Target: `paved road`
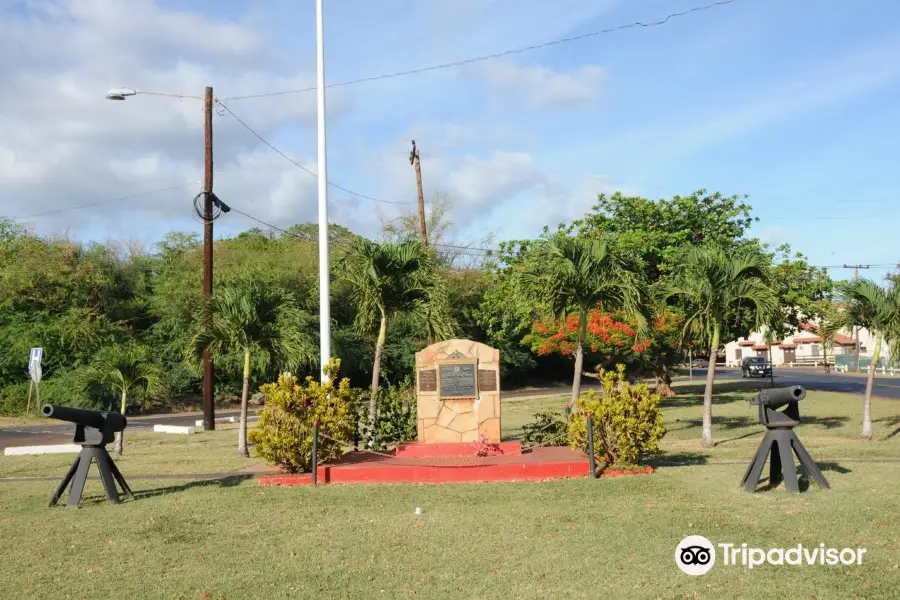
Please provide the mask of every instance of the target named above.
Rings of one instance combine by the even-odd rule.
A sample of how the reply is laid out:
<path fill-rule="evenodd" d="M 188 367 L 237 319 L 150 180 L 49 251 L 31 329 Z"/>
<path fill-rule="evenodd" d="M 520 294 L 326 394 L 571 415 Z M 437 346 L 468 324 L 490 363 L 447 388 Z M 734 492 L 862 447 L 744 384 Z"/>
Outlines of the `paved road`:
<path fill-rule="evenodd" d="M 866 385 L 866 374 L 849 373 L 845 374 L 832 373 L 828 374 L 821 370 L 794 369 L 788 368 L 776 368 L 774 374 L 775 386 L 801 385 L 810 390 L 829 391 L 856 394 L 864 394 Z M 884 398 L 895 399 L 900 399 L 900 376 L 883 375 L 876 372 L 873 390 L 873 395 Z M 733 379 L 740 380 L 740 369 L 716 368 L 716 380 L 720 381 Z M 694 370 L 694 384 L 702 384 L 706 375 L 706 370 Z"/>
<path fill-rule="evenodd" d="M 0 450 L 9 447 L 71 443 L 74 432 L 74 425 L 53 420 L 48 418 L 46 424 L 9 426 L 0 429 Z M 197 420 L 202 419 L 202 413 L 183 413 L 182 414 L 129 417 L 127 431 L 146 431 L 151 430 L 155 424 L 193 426 Z M 239 417 L 239 410 L 216 411 L 216 417 Z M 253 422 L 258 418 L 252 415 L 248 421 Z"/>
<path fill-rule="evenodd" d="M 810 390 L 817 390 L 861 394 L 865 392 L 866 378 L 864 374 L 839 374 L 803 369 L 777 368 L 775 372 L 775 386 L 802 385 Z M 70 443 L 75 426 L 49 421 L 45 424 L 0 428 L 0 450 L 6 447 Z M 194 425 L 195 421 L 203 417 L 197 413 L 136 417 L 128 419 L 128 430 L 151 430 L 154 424 L 179 425 Z M 873 392 L 876 396 L 900 400 L 900 376 L 894 376 L 877 374 Z M 503 392 L 503 399 L 518 399 L 568 393 L 569 386 L 556 386 Z M 741 380 L 739 369 L 717 368 L 717 382 Z M 689 382 L 686 377 L 677 379 L 674 386 L 702 385 L 706 376 L 706 369 L 695 369 L 693 383 Z M 217 417 L 239 416 L 239 410 L 217 411 Z M 596 388 L 597 384 L 589 380 L 583 382 L 582 389 Z M 257 419 L 251 416 L 251 422 Z"/>
<path fill-rule="evenodd" d="M 826 374 L 821 370 L 780 368 L 776 368 L 774 378 L 776 387 L 792 385 L 801 385 L 810 390 L 830 391 L 859 394 L 864 393 L 866 384 L 866 374 L 849 373 L 845 374 L 832 373 Z M 882 398 L 900 399 L 900 376 L 883 375 L 877 372 L 872 393 Z M 503 399 L 513 399 L 542 396 L 552 393 L 566 394 L 570 388 L 565 386 L 503 392 Z M 692 383 L 686 376 L 676 378 L 673 385 L 676 389 L 683 386 L 692 385 L 698 386 L 704 384 L 707 373 L 707 369 L 694 369 Z M 740 369 L 720 367 L 716 369 L 716 383 L 742 381 Z M 596 382 L 582 380 L 582 389 L 597 388 Z M 756 382 L 768 388 L 768 378 L 763 379 L 743 380 Z"/>

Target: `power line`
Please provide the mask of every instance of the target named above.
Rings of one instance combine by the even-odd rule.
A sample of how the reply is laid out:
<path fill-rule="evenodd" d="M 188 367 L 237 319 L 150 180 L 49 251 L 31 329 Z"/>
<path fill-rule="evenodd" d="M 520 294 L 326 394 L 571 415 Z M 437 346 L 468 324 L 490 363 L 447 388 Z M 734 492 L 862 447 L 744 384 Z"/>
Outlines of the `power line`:
<path fill-rule="evenodd" d="M 59 209 L 54 209 L 20 217 L 14 217 L 13 220 L 21 220 L 61 213 L 73 210 L 77 210 L 106 204 L 138 198 L 182 188 L 187 184 L 177 185 L 141 193 L 98 201 Z"/>
<path fill-rule="evenodd" d="M 312 176 L 318 179 L 318 174 L 305 167 L 291 158 L 272 144 L 239 117 L 226 105 L 220 101 L 217 103 L 226 111 L 241 125 L 265 145 L 291 163 L 300 169 Z M 380 203 L 400 205 L 411 205 L 415 203 L 409 202 L 384 200 L 356 192 L 327 180 L 328 185 L 357 197 Z"/>
<path fill-rule="evenodd" d="M 497 253 L 499 249 L 484 248 L 475 246 L 466 246 L 450 244 L 445 244 L 433 243 L 432 246 L 449 249 L 459 250 L 463 254 L 471 256 L 483 256 Z M 270 228 L 288 235 L 293 235 L 299 237 L 295 234 L 244 212 L 232 206 L 231 207 L 233 211 Z M 843 265 L 809 265 L 816 268 L 834 269 L 853 268 L 852 265 L 841 264 Z M 896 267 L 899 263 L 882 263 L 880 264 L 869 264 L 864 266 L 868 268 L 873 268 Z"/>
<path fill-rule="evenodd" d="M 304 241 L 308 241 L 300 235 L 277 226 L 245 212 L 229 204 L 232 211 L 237 213 L 258 223 L 278 232 L 295 237 Z M 461 254 L 467 254 L 473 256 L 485 256 L 481 253 L 490 253 L 494 251 L 484 248 L 461 246 L 460 245 L 431 243 L 432 246 L 444 248 L 462 250 Z"/>
<path fill-rule="evenodd" d="M 646 28 L 664 25 L 671 19 L 733 3 L 738 0 L 721 0 L 721 1 L 669 14 L 662 19 L 645 23 L 640 21 L 538 44 L 508 50 L 492 54 L 424 67 L 341 82 L 326 85 L 326 88 L 339 87 L 439 70 L 503 57 L 576 41 L 622 30 L 641 27 Z M 292 94 L 316 91 L 316 86 L 305 88 L 225 98 L 225 101 L 249 99 Z"/>

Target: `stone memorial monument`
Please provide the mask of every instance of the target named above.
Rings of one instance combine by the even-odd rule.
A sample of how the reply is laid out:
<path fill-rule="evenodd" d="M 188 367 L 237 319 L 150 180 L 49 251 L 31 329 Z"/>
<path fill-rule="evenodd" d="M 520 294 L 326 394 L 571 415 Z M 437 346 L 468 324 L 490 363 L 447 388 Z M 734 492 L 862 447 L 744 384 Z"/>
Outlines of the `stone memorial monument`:
<path fill-rule="evenodd" d="M 454 339 L 436 343 L 415 354 L 418 421 L 417 426 L 419 444 L 438 444 L 469 443 L 478 441 L 482 435 L 489 444 L 501 442 L 499 356 L 499 350 L 471 340 Z"/>

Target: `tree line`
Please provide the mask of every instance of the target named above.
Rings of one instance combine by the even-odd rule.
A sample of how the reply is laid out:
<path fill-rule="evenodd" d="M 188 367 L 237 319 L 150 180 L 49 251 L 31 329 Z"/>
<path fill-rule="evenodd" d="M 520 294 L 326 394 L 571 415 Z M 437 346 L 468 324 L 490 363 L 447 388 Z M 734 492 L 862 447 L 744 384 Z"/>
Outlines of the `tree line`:
<path fill-rule="evenodd" d="M 647 371 L 656 375 L 658 393 L 669 394 L 670 368 L 689 348 L 714 360 L 719 344 L 764 326 L 780 337 L 798 329 L 802 321 L 856 322 L 873 328 L 887 339 L 896 340 L 895 323 L 886 317 L 895 288 L 885 289 L 880 316 L 869 310 L 835 312 L 834 297 L 853 300 L 852 284 L 838 284 L 785 244 L 774 249 L 748 234 L 754 220 L 751 207 L 742 198 L 701 191 L 659 200 L 621 194 L 601 195 L 582 219 L 545 228 L 537 238 L 503 242 L 492 252 L 452 239 L 451 205 L 439 198 L 432 205 L 428 248 L 419 245 L 414 215 L 384 222 L 379 239 L 366 239 L 338 225 L 331 225 L 333 354 L 341 359 L 342 375 L 370 392 L 370 413 L 375 413 L 375 395 L 384 382 L 400 382 L 414 374 L 414 353 L 435 340 L 464 336 L 501 349 L 503 387 L 539 380 L 571 380 L 573 399 L 578 397 L 581 377 L 613 363 L 625 364 L 632 375 Z M 0 403 L 0 412 L 21 413 L 27 391 L 27 355 L 33 345 L 45 348 L 43 398 L 76 406 L 125 406 L 172 408 L 200 394 L 199 353 L 207 346 L 215 351 L 217 397 L 245 395 L 289 369 L 300 378 L 318 373 L 318 297 L 317 226 L 302 223 L 273 234 L 256 228 L 215 242 L 214 296 L 210 304 L 202 298 L 202 248 L 197 233 L 171 232 L 151 249 L 119 243 L 81 243 L 57 236 L 34 236 L 11 220 L 0 220 Z M 151 381 L 140 377 L 129 398 L 120 387 L 103 385 L 97 370 L 112 363 L 110 346 L 151 362 Z M 709 417 L 714 372 L 711 368 L 705 399 L 704 439 L 711 443 Z M 202 327 L 206 315 L 213 315 L 213 329 Z"/>

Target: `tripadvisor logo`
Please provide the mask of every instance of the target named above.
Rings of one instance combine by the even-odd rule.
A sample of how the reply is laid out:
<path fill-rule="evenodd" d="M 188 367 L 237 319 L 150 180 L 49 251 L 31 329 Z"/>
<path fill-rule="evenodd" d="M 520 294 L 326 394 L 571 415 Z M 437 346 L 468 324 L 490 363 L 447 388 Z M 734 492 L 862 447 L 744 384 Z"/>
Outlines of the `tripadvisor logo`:
<path fill-rule="evenodd" d="M 703 536 L 693 535 L 685 538 L 677 545 L 675 553 L 675 563 L 685 573 L 693 576 L 707 574 L 716 563 L 717 553 L 721 556 L 721 563 L 726 566 L 741 566 L 749 569 L 766 564 L 777 566 L 814 566 L 861 565 L 867 548 L 845 548 L 841 549 L 826 547 L 824 543 L 813 547 L 806 547 L 801 544 L 788 548 L 773 548 L 767 549 L 750 547 L 746 544 L 724 543 L 714 544 Z"/>

